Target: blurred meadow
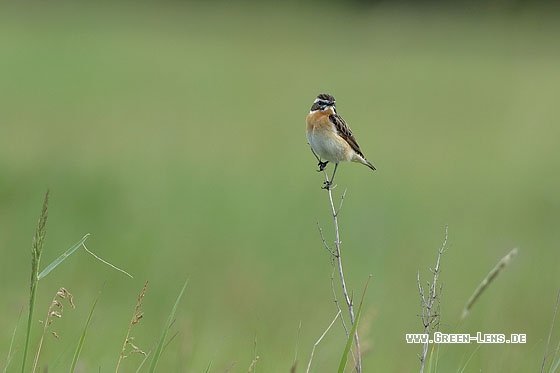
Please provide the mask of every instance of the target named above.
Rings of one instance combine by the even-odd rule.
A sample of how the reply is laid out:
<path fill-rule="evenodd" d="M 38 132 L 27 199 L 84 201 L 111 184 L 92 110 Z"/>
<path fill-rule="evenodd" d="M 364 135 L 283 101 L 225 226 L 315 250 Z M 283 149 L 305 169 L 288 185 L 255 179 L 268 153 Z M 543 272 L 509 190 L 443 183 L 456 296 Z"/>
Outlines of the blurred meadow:
<path fill-rule="evenodd" d="M 135 276 L 130 279 L 79 250 L 39 283 L 34 319 L 43 319 L 54 293 L 63 285 L 74 295 L 75 310 L 67 309 L 53 327 L 60 339 L 46 338 L 38 365 L 55 372 L 67 369 L 93 301 L 100 294 L 78 366 L 79 371 L 114 371 L 138 295 L 145 281 L 150 281 L 143 302 L 144 318 L 133 328 L 134 344 L 147 351 L 154 347 L 185 279 L 190 279 L 169 334 L 177 336 L 167 345 L 158 367 L 165 372 L 246 372 L 256 354 L 255 372 L 288 372 L 296 359 L 299 373 L 305 371 L 313 345 L 336 314 L 330 282 L 332 267 L 317 228 L 318 221 L 329 243 L 334 239 L 327 195 L 305 137 L 305 118 L 316 95 L 327 91 L 337 98 L 337 109 L 351 127 L 368 159 L 379 169 L 374 173 L 359 164 L 342 164 L 337 174 L 336 202 L 347 189 L 339 219 L 347 284 L 357 298 L 372 273 L 360 325 L 365 371 L 405 372 L 419 370 L 420 344 L 406 344 L 405 334 L 423 332 L 416 274 L 428 281 L 448 223 L 448 249 L 441 258 L 441 331 L 448 333 L 526 333 L 527 344 L 439 345 L 437 361 L 439 371 L 535 371 L 541 368 L 560 279 L 560 104 L 560 24 L 557 12 L 544 9 L 476 9 L 328 3 L 137 2 L 34 2 L 3 5 L 0 14 L 0 282 L 2 286 L 0 329 L 0 360 L 3 368 L 14 329 L 16 353 L 7 371 L 20 371 L 29 293 L 31 243 L 46 188 L 52 189 L 42 268 L 89 232 L 88 249 Z M 335 372 L 346 341 L 342 326 L 337 322 L 316 349 L 311 372 Z M 500 274 L 460 324 L 461 310 L 476 287 L 502 256 L 516 246 L 520 253 Z M 135 371 L 143 356 L 131 355 L 120 365 L 123 372 Z M 30 352 L 35 353 L 42 325 L 36 322 Z M 552 333 L 551 350 L 560 342 L 559 324 Z"/>

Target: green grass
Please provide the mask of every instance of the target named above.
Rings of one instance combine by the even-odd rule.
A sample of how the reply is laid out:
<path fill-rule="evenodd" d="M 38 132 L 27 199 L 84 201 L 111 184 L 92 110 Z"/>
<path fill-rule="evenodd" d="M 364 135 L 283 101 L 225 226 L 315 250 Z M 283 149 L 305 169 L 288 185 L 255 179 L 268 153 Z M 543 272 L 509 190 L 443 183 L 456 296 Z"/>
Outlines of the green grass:
<path fill-rule="evenodd" d="M 92 303 L 103 287 L 77 366 L 104 371 L 114 369 L 138 289 L 149 279 L 151 288 L 143 303 L 145 318 L 135 331 L 135 338 L 155 346 L 185 277 L 190 285 L 175 314 L 177 337 L 167 346 L 158 363 L 158 371 L 204 371 L 212 361 L 210 372 L 246 371 L 255 357 L 253 343 L 258 338 L 257 372 L 287 372 L 293 364 L 295 344 L 304 360 L 335 313 L 330 286 L 331 265 L 315 227 L 318 219 L 331 243 L 329 210 L 314 158 L 305 142 L 304 119 L 316 94 L 327 91 L 337 97 L 337 109 L 353 130 L 366 156 L 379 170 L 374 173 L 359 165 L 343 164 L 337 172 L 338 194 L 348 187 L 340 222 L 347 285 L 357 295 L 367 274 L 374 274 L 361 313 L 361 344 L 369 348 L 363 362 L 365 371 L 415 371 L 420 345 L 406 345 L 404 333 L 422 332 L 415 274 L 425 279 L 444 226 L 449 223 L 449 247 L 442 273 L 442 332 L 527 333 L 528 344 L 483 346 L 469 345 L 441 345 L 437 363 L 438 371 L 456 371 L 469 356 L 468 371 L 533 371 L 542 361 L 558 284 L 560 202 L 559 111 L 557 102 L 560 79 L 559 23 L 555 13 L 535 10 L 514 13 L 420 10 L 379 5 L 363 8 L 304 5 L 101 4 L 59 3 L 5 6 L 0 15 L 0 175 L 0 281 L 3 285 L 0 351 L 8 351 L 20 309 L 29 303 L 29 248 L 44 190 L 50 187 L 49 232 L 41 263 L 50 263 L 87 231 L 89 249 L 135 276 L 131 280 L 79 250 L 42 281 L 34 303 L 39 310 L 46 310 L 56 289 L 63 285 L 80 301 L 56 328 L 60 339 L 41 352 L 40 367 L 70 366 Z M 485 292 L 463 324 L 457 324 L 466 301 L 488 270 L 512 247 L 519 247 L 519 255 Z M 335 323 L 315 353 L 314 372 L 335 370 L 347 341 L 341 326 Z M 31 354 L 39 339 L 37 316 L 30 337 Z M 19 367 L 24 352 L 19 347 L 10 365 Z M 143 356 L 129 356 L 127 366 L 140 365 Z M 14 346 L 24 346 L 23 328 L 19 328 Z M 558 331 L 552 334 L 551 346 L 557 346 Z"/>
<path fill-rule="evenodd" d="M 371 277 L 370 275 L 364 289 L 356 315 L 355 321 L 353 323 L 349 334 L 347 340 L 342 356 L 339 366 L 338 371 L 340 373 L 344 372 L 350 351 L 355 340 L 355 336 L 358 329 L 361 314 L 362 310 L 363 302 Z M 355 354 L 363 354 L 356 350 Z"/>
<path fill-rule="evenodd" d="M 184 284 L 173 306 L 166 323 L 161 334 L 160 338 L 153 355 L 150 366 L 149 371 L 151 373 L 155 372 L 158 364 L 160 360 L 164 347 L 167 342 L 167 335 L 172 324 L 175 320 L 175 315 L 180 301 L 183 296 L 186 287 L 188 283 L 188 279 Z"/>
<path fill-rule="evenodd" d="M 43 249 L 46 232 L 46 225 L 48 214 L 49 190 L 47 190 L 33 240 L 31 255 L 31 271 L 30 288 L 28 312 L 28 319 L 25 337 L 25 342 L 22 361 L 22 372 L 26 372 L 25 367 L 27 360 L 31 335 L 31 331 L 34 323 L 34 311 L 38 285 L 41 254 Z M 36 371 L 34 367 L 32 371 Z"/>
<path fill-rule="evenodd" d="M 88 328 L 92 319 L 100 294 L 98 294 L 94 301 L 87 318 L 86 322 L 84 326 L 73 357 L 70 368 L 70 372 L 74 372 L 76 368 L 81 352 L 83 349 L 85 341 L 87 334 Z"/>

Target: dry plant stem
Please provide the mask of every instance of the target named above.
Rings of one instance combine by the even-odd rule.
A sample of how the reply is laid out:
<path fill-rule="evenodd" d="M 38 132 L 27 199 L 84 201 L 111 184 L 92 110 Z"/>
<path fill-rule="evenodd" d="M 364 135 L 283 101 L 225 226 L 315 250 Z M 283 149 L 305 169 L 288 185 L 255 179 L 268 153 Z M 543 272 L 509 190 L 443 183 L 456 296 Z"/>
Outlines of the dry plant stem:
<path fill-rule="evenodd" d="M 424 328 L 424 334 L 429 336 L 431 327 L 439 322 L 439 314 L 437 309 L 439 308 L 439 294 L 441 291 L 441 285 L 438 293 L 437 283 L 440 269 L 440 259 L 446 248 L 448 239 L 448 227 L 446 224 L 444 242 L 439 250 L 435 267 L 432 271 L 433 275 L 432 283 L 428 283 L 428 294 L 427 298 L 420 280 L 420 275 L 418 271 L 417 280 L 418 286 L 422 304 L 422 313 L 421 317 Z M 429 345 L 427 341 L 423 346 L 421 355 L 419 357 L 421 364 L 420 373 L 424 372 L 424 367 Z"/>
<path fill-rule="evenodd" d="M 332 264 L 333 268 L 331 275 L 331 286 L 334 302 L 336 306 L 339 313 L 342 313 L 336 292 L 335 285 L 335 276 L 336 268 L 334 264 L 334 259 L 337 256 L 335 252 L 333 252 L 326 242 L 321 228 L 317 222 L 319 229 L 320 235 L 323 243 L 326 249 L 332 256 L 333 260 Z M 349 336 L 349 332 L 344 317 L 340 317 L 347 339 Z M 355 363 L 356 360 L 353 349 L 351 349 L 352 356 Z"/>
<path fill-rule="evenodd" d="M 255 356 L 255 357 L 251 363 L 248 369 L 248 373 L 252 373 L 257 362 L 259 358 L 259 356 Z"/>
<path fill-rule="evenodd" d="M 332 321 L 326 329 L 313 346 L 311 354 L 306 371 L 306 373 L 309 373 L 315 350 L 318 345 L 322 340 L 334 324 L 341 313 L 341 311 L 339 308 L 338 312 Z"/>
<path fill-rule="evenodd" d="M 487 275 L 478 286 L 467 302 L 466 306 L 464 308 L 461 316 L 461 320 L 466 317 L 477 300 L 493 281 L 497 276 L 512 260 L 516 256 L 518 252 L 518 248 L 513 248 L 503 257 Z"/>
<path fill-rule="evenodd" d="M 60 288 L 55 295 L 48 309 L 47 315 L 43 323 L 43 329 L 38 348 L 34 361 L 32 372 L 35 372 L 37 367 L 40 354 L 43 344 L 47 329 L 52 323 L 54 317 L 58 318 L 62 318 L 63 306 L 61 302 L 57 298 L 63 299 L 67 299 L 71 307 L 75 308 L 72 294 L 68 292 L 65 288 Z M 53 332 L 52 333 L 53 336 L 58 339 L 57 333 Z"/>
<path fill-rule="evenodd" d="M 334 283 L 335 275 L 336 270 L 334 264 L 333 266 L 333 271 L 331 275 L 331 287 L 335 304 L 339 312 L 342 313 L 336 292 Z M 341 316 L 341 320 L 347 339 L 349 335 L 349 333 L 345 320 Z"/>
<path fill-rule="evenodd" d="M 146 293 L 148 281 L 146 281 L 140 294 L 138 295 L 137 302 L 130 324 L 129 324 L 127 332 L 116 367 L 116 372 L 120 371 L 119 370 L 120 364 L 122 360 L 126 357 L 125 353 L 127 345 L 131 345 L 134 351 L 141 353 L 145 355 L 147 354 L 135 346 L 132 342 L 133 338 L 130 335 L 133 326 L 137 324 L 143 317 L 143 313 L 140 309 L 142 305 L 143 298 Z"/>
<path fill-rule="evenodd" d="M 330 181 L 326 169 L 322 169 L 325 179 L 326 190 L 327 190 L 332 213 L 335 233 L 335 249 L 331 251 L 336 260 L 343 294 L 349 312 L 351 324 L 353 325 L 355 321 L 354 309 L 352 300 L 348 294 L 348 292 L 345 280 L 343 269 L 342 259 L 340 247 L 340 239 L 338 221 L 338 215 L 346 192 L 344 192 L 341 198 L 341 203 L 338 210 L 335 207 L 332 194 L 333 187 L 330 185 Z M 361 373 L 361 359 L 359 337 L 357 331 L 354 336 L 356 349 L 355 366 L 356 372 Z"/>

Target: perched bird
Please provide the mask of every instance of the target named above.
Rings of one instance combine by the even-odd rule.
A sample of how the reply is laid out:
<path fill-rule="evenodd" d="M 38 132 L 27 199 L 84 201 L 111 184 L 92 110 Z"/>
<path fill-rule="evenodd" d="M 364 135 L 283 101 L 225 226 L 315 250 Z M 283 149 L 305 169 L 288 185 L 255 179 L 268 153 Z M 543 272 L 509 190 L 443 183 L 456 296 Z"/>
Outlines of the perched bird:
<path fill-rule="evenodd" d="M 368 161 L 362 153 L 358 144 L 350 129 L 341 116 L 337 114 L 335 106 L 335 100 L 333 96 L 329 94 L 319 94 L 315 100 L 306 119 L 306 127 L 307 139 L 310 146 L 318 161 L 319 171 L 323 171 L 329 161 L 335 164 L 333 174 L 330 180 L 325 181 L 325 189 L 329 189 L 332 184 L 339 162 L 344 161 L 358 162 L 367 166 L 373 170 L 376 170 L 373 164 Z"/>

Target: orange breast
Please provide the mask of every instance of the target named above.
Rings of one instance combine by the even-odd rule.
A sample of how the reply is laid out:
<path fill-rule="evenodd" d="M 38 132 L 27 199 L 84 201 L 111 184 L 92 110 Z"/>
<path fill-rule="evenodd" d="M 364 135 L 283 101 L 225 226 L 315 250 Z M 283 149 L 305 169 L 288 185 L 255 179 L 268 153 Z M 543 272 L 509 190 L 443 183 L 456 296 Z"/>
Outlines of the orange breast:
<path fill-rule="evenodd" d="M 334 128 L 333 124 L 329 121 L 329 115 L 334 113 L 331 109 L 324 111 L 319 111 L 312 113 L 308 114 L 306 122 L 307 124 L 307 131 L 313 131 L 317 132 L 326 131 L 333 132 Z"/>

